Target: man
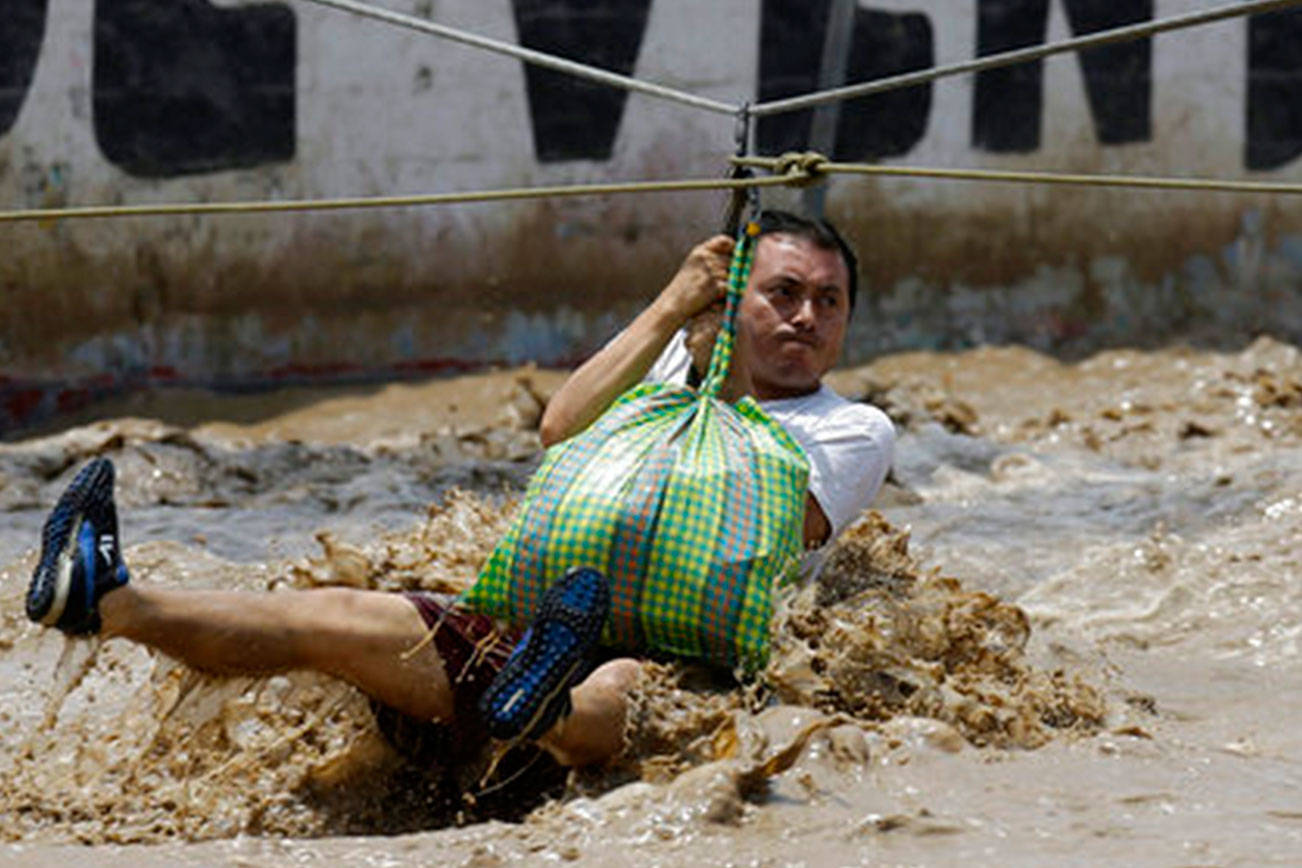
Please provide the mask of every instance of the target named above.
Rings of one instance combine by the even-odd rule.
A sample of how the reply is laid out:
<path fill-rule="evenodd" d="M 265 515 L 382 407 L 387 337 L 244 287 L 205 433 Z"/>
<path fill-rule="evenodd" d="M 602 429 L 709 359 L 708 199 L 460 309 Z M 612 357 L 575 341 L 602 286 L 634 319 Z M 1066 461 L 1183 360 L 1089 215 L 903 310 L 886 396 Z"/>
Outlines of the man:
<path fill-rule="evenodd" d="M 27 595 L 28 617 L 73 635 L 115 636 L 146 644 L 206 672 L 244 676 L 307 668 L 341 678 L 371 696 L 387 735 L 436 724 L 443 763 L 455 763 L 484 742 L 486 730 L 497 737 L 534 739 L 564 765 L 592 764 L 613 757 L 622 748 L 626 697 L 641 672 L 637 660 L 610 659 L 590 671 L 596 635 L 605 616 L 604 581 L 594 570 L 575 570 L 544 596 L 538 620 L 526 635 L 497 642 L 491 620 L 449 607 L 450 600 L 429 594 L 392 594 L 341 588 L 275 593 L 165 589 L 129 583 L 118 545 L 112 464 L 100 458 L 83 468 L 46 521 L 39 563 Z M 890 464 L 895 431 L 881 411 L 836 397 L 820 380 L 839 357 L 855 295 L 856 265 L 853 254 L 830 225 L 772 211 L 762 219 L 752 274 L 739 314 L 732 394 L 751 393 L 802 444 L 811 462 L 804 540 L 811 549 L 826 543 L 871 502 Z M 539 433 L 547 446 L 585 429 L 626 389 L 645 377 L 682 381 L 693 364 L 704 371 L 716 326 L 707 314 L 724 294 L 733 241 L 720 235 L 695 247 L 667 287 L 624 331 L 572 374 L 547 407 Z"/>
<path fill-rule="evenodd" d="M 763 213 L 750 280 L 739 311 L 734 391 L 751 394 L 805 449 L 811 463 L 805 527 L 805 544 L 812 549 L 830 540 L 872 501 L 891 463 L 895 431 L 886 415 L 874 407 L 843 400 L 822 383 L 822 378 L 839 358 L 857 291 L 857 262 L 852 251 L 829 222 L 811 222 L 779 210 Z M 697 316 L 716 308 L 725 290 L 733 240 L 719 235 L 695 247 L 669 285 L 621 334 L 574 372 L 549 403 L 539 428 L 544 444 L 559 442 L 588 426 L 620 394 L 644 377 L 663 382 L 688 382 L 692 368 L 705 372 L 718 318 Z"/>

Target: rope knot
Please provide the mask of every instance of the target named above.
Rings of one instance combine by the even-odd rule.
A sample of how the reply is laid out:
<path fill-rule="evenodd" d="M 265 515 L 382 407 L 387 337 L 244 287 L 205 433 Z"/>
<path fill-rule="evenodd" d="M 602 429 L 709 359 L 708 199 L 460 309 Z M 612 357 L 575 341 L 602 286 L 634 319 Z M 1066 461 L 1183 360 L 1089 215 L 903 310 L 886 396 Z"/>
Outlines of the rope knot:
<path fill-rule="evenodd" d="M 830 161 L 826 156 L 814 151 L 788 152 L 776 158 L 773 170 L 775 174 L 787 178 L 790 186 L 805 187 L 822 180 L 824 165 Z"/>

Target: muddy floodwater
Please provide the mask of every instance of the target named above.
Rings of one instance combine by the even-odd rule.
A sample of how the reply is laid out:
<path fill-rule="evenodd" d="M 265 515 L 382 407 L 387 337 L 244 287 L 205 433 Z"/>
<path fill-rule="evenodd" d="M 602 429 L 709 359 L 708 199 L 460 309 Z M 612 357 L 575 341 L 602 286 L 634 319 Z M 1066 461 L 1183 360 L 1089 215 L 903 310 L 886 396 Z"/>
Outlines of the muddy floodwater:
<path fill-rule="evenodd" d="M 876 503 L 832 551 L 822 577 L 787 594 L 775 622 L 775 654 L 761 684 L 741 690 L 687 668 L 649 663 L 629 721 L 629 752 L 609 768 L 574 773 L 506 805 L 481 778 L 454 787 L 434 770 L 403 758 L 379 736 L 365 698 L 339 682 L 303 672 L 258 679 L 214 679 L 122 641 L 71 640 L 29 624 L 21 611 L 42 517 L 82 461 L 103 454 L 117 462 L 123 541 L 134 582 L 279 591 L 333 584 L 390 589 L 464 587 L 505 526 L 539 454 L 535 422 L 560 373 L 524 370 L 370 389 L 233 397 L 174 392 L 135 396 L 71 426 L 0 447 L 0 862 L 37 865 L 390 864 L 796 865 L 969 864 L 1297 865 L 1302 851 L 1302 353 L 1266 338 L 1240 350 L 1109 351 L 1070 365 L 1019 347 L 897 355 L 831 377 L 841 393 L 879 404 L 901 431 L 893 475 Z"/>

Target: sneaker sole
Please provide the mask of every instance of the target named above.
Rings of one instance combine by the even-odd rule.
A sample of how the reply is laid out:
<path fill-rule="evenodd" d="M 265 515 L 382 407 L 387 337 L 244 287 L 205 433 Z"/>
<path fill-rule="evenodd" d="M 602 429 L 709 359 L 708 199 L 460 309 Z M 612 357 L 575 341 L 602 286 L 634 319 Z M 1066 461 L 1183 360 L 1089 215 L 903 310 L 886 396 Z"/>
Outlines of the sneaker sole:
<path fill-rule="evenodd" d="M 503 740 L 539 737 L 562 714 L 568 702 L 568 691 L 589 672 L 609 606 L 609 593 L 605 578 L 591 570 L 596 579 L 580 575 L 563 579 L 544 596 L 534 625 L 483 697 L 481 712 L 490 735 Z M 572 646 L 562 649 L 560 660 L 549 656 L 555 629 L 561 625 L 570 630 Z M 582 600 L 577 606 L 565 599 L 571 593 L 591 595 L 585 611 Z M 524 702 L 529 716 L 523 720 L 510 717 L 511 709 Z M 580 580 L 594 583 L 586 589 L 579 586 Z M 539 686 L 530 691 L 530 683 Z"/>
<path fill-rule="evenodd" d="M 500 724 L 489 724 L 490 735 L 500 739 L 509 739 L 522 733 L 530 737 L 537 737 L 551 725 L 555 721 L 545 721 L 545 717 L 552 708 L 557 696 L 563 692 L 567 692 L 581 679 L 575 676 L 586 661 L 580 656 L 562 673 L 552 688 L 541 698 L 533 715 L 522 725 L 517 728 Z M 508 713 L 520 700 L 525 698 L 525 688 L 521 687 L 516 689 L 510 698 L 501 707 L 501 713 Z"/>
<path fill-rule="evenodd" d="M 39 561 L 30 583 L 26 600 L 26 612 L 30 620 L 46 626 L 55 626 L 64 614 L 71 594 L 74 569 L 73 554 L 80 541 L 83 519 L 82 512 L 88 493 L 102 484 L 112 485 L 112 466 L 106 459 L 96 459 L 80 471 L 62 495 L 46 521 L 42 534 L 42 549 Z"/>

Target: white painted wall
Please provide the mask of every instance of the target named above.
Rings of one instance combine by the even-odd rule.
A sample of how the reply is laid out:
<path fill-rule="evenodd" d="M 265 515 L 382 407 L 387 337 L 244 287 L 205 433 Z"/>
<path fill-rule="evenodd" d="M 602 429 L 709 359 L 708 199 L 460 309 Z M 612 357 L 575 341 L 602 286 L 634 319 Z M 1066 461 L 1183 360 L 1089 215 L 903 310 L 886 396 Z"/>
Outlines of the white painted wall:
<path fill-rule="evenodd" d="M 724 196 L 675 194 L 631 200 L 595 199 L 536 205 L 487 205 L 288 216 L 153 219 L 0 226 L 1 274 L 10 302 L 0 337 L 0 371 L 35 378 L 169 369 L 183 379 L 250 378 L 278 365 L 348 362 L 364 369 L 435 357 L 470 361 L 573 358 L 602 340 L 666 273 L 690 240 L 714 230 Z M 297 154 L 286 164 L 163 179 L 133 178 L 103 158 L 91 125 L 92 2 L 50 0 L 46 36 L 31 90 L 14 128 L 0 139 L 0 198 L 10 207 L 381 195 L 609 180 L 719 176 L 732 149 L 733 120 L 637 95 L 629 97 L 611 160 L 538 164 L 534 157 L 522 67 L 512 60 L 297 0 Z M 1057 188 L 892 179 L 834 181 L 827 201 L 862 246 L 875 315 L 858 323 L 852 357 L 917 340 L 934 346 L 977 338 L 1037 340 L 1038 316 L 1070 305 L 1088 283 L 1110 273 L 1104 295 L 1124 305 L 1163 279 L 1192 280 L 1191 255 L 1210 256 L 1219 292 L 1232 282 L 1227 250 L 1247 237 L 1291 238 L 1296 222 L 1283 200 L 1261 196 L 1063 191 Z M 1042 147 L 1031 154 L 993 154 L 971 148 L 973 79 L 955 77 L 935 84 L 926 134 L 900 164 L 1244 178 L 1246 24 L 1236 20 L 1155 38 L 1152 142 L 1100 148 L 1094 133 L 1079 65 L 1072 55 L 1046 60 Z M 760 0 L 654 0 L 635 75 L 723 100 L 754 99 L 759 60 Z M 874 0 L 864 8 L 929 16 L 938 64 L 966 59 L 976 51 L 975 3 L 950 0 Z M 405 13 L 427 8 L 435 21 L 508 41 L 518 38 L 506 0 L 383 0 L 378 4 Z M 1158 18 L 1222 4 L 1222 0 L 1156 0 Z M 528 275 L 574 274 L 566 289 L 532 293 Z M 1294 268 L 1286 257 L 1267 267 L 1274 293 L 1285 292 Z M 1170 259 L 1135 263 L 1136 232 L 1150 249 L 1173 243 Z M 1048 38 L 1069 36 L 1062 0 L 1054 0 Z M 1302 181 L 1297 161 L 1261 177 Z M 502 264 L 523 240 L 534 245 L 525 261 Z M 270 273 L 285 275 L 285 291 L 257 282 Z M 579 286 L 588 265 L 598 286 Z M 52 307 L 69 315 L 60 333 Z"/>

